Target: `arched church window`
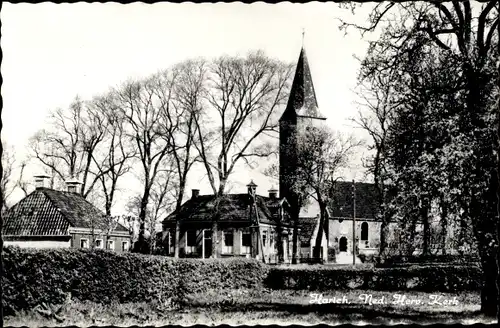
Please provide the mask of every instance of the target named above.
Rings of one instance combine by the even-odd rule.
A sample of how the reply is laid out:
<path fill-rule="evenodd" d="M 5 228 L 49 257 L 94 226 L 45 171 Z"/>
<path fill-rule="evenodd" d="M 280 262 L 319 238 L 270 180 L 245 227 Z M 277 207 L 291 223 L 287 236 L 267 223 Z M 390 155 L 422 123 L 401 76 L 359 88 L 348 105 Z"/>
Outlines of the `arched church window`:
<path fill-rule="evenodd" d="M 368 224 L 367 222 L 363 222 L 361 225 L 361 240 L 364 240 L 362 241 L 368 240 Z"/>

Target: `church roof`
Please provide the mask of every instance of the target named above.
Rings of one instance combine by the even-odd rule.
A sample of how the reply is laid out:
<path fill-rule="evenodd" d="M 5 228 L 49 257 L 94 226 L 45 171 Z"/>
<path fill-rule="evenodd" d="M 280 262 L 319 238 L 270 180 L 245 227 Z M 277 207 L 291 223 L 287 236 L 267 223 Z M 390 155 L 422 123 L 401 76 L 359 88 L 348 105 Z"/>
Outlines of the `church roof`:
<path fill-rule="evenodd" d="M 329 208 L 329 214 L 330 218 L 337 218 L 348 219 L 352 218 L 354 206 L 353 197 L 353 183 L 345 181 L 336 181 L 334 191 Z M 355 182 L 356 200 L 356 218 L 372 220 L 376 220 L 379 212 L 379 208 L 377 198 L 377 191 L 375 185 L 372 183 Z M 389 192 L 388 197 L 395 197 L 395 192 L 394 188 L 389 188 Z"/>
<path fill-rule="evenodd" d="M 318 104 L 315 92 L 310 69 L 305 50 L 306 49 L 302 48 L 299 57 L 287 105 L 282 117 L 295 113 L 295 115 L 300 116 L 311 117 L 325 119 L 320 113 L 318 108 Z"/>

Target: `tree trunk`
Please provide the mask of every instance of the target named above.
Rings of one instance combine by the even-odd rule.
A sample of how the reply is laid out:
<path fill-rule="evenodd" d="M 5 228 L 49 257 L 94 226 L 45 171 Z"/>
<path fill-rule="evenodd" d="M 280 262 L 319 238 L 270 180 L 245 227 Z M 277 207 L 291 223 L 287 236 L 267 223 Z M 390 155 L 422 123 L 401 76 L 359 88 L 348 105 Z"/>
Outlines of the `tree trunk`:
<path fill-rule="evenodd" d="M 224 193 L 227 181 L 227 178 L 220 176 L 219 179 L 219 187 L 217 192 L 217 196 L 221 197 Z"/>
<path fill-rule="evenodd" d="M 497 297 L 497 282 L 498 268 L 495 255 L 484 256 L 484 254 L 481 258 L 483 273 L 483 286 L 481 292 L 481 311 L 485 316 L 493 318 L 497 317 L 497 304 L 498 306 Z"/>
<path fill-rule="evenodd" d="M 388 225 L 387 216 L 384 212 L 382 216 L 380 232 L 380 245 L 379 256 L 382 260 L 383 259 L 387 250 L 387 246 L 388 244 L 387 239 Z"/>
<path fill-rule="evenodd" d="M 447 220 L 448 212 L 448 208 L 446 204 L 443 204 L 443 200 L 441 203 L 441 244 L 440 246 L 442 255 L 446 255 L 446 244 L 447 232 L 448 224 Z"/>
<path fill-rule="evenodd" d="M 415 249 L 415 241 L 414 243 L 416 232 L 416 220 L 415 218 L 411 218 L 411 220 L 409 230 L 409 238 L 407 234 L 405 242 L 407 247 L 406 252 L 406 256 L 412 256 Z"/>
<path fill-rule="evenodd" d="M 179 254 L 180 236 L 180 221 L 178 220 L 177 219 L 175 223 L 174 242 L 174 258 L 179 258 Z M 203 241 L 203 238 L 202 239 Z"/>
<path fill-rule="evenodd" d="M 497 213 L 497 241 L 500 242 L 500 177 L 500 95 L 497 95 L 497 110 L 496 108 L 497 116 L 497 142 L 496 146 L 497 154 Z M 497 295 L 497 322 L 500 322 L 500 246 L 496 253 L 497 275 L 496 279 Z M 497 59 L 497 86 L 500 85 L 500 60 Z M 500 24 L 497 24 L 497 36 L 500 36 Z M 500 53 L 500 42 L 497 41 L 497 49 Z M 500 5 L 497 9 L 500 11 Z"/>
<path fill-rule="evenodd" d="M 483 209 L 484 205 L 480 203 L 479 199 L 473 198 L 471 205 L 471 213 L 477 215 L 473 220 L 473 229 L 478 245 L 483 273 L 483 284 L 481 292 L 481 311 L 486 317 L 497 318 L 498 297 L 497 281 L 498 269 L 497 261 L 498 241 L 494 232 L 498 229 L 497 223 L 496 210 L 497 206 L 492 207 L 488 210 Z M 488 203 L 495 206 L 497 185 L 495 188 L 489 188 L 489 192 L 481 198 L 489 198 Z M 492 182 L 496 183 L 496 176 L 492 176 Z"/>
<path fill-rule="evenodd" d="M 422 251 L 422 255 L 426 256 L 430 254 L 429 243 L 430 245 L 430 231 L 429 214 L 428 203 L 425 199 L 422 204 L 421 213 L 421 217 L 423 224 L 423 240 Z"/>
<path fill-rule="evenodd" d="M 137 242 L 134 248 L 134 252 L 137 252 L 145 254 L 149 252 L 147 243 L 145 239 L 145 224 L 147 212 L 147 207 L 149 199 L 149 195 L 150 191 L 149 187 L 147 186 L 144 191 L 143 197 L 142 197 L 140 205 L 139 222 L 139 234 Z"/>
<path fill-rule="evenodd" d="M 111 217 L 111 201 L 106 201 L 105 206 L 105 212 L 107 217 Z"/>
<path fill-rule="evenodd" d="M 179 187 L 179 191 L 176 202 L 176 211 L 178 211 L 181 207 L 185 190 L 185 185 L 186 181 L 184 180 L 183 179 L 180 183 Z"/>
<path fill-rule="evenodd" d="M 318 231 L 315 242 L 315 246 L 313 249 L 313 258 L 318 259 L 322 258 L 321 257 L 321 252 L 322 242 L 324 230 L 326 211 L 326 206 L 327 205 L 322 202 L 321 201 L 320 208 L 320 213 Z"/>

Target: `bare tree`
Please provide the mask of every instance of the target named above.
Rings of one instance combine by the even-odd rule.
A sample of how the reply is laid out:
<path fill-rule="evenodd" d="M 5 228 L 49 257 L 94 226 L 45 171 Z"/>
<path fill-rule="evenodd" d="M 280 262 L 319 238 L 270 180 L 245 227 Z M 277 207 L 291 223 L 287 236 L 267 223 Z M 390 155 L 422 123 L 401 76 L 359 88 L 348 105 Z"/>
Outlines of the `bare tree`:
<path fill-rule="evenodd" d="M 198 139 L 195 144 L 205 169 L 214 194 L 220 196 L 224 193 L 228 179 L 238 161 L 243 160 L 251 166 L 249 159 L 257 157 L 267 157 L 271 152 L 272 147 L 268 146 L 265 137 L 273 136 L 277 129 L 277 115 L 280 108 L 285 102 L 288 95 L 289 83 L 293 67 L 267 57 L 261 52 L 249 54 L 246 58 L 230 57 L 222 57 L 215 60 L 210 65 L 208 75 L 208 89 L 206 95 L 206 105 L 201 114 L 194 117 Z M 210 117 L 216 118 L 211 122 Z"/>
<path fill-rule="evenodd" d="M 380 248 L 379 255 L 383 257 L 387 244 L 388 224 L 390 215 L 388 212 L 386 204 L 387 198 L 387 184 L 389 177 L 386 165 L 386 145 L 389 134 L 391 118 L 396 105 L 390 97 L 392 88 L 391 80 L 388 76 L 378 75 L 373 79 L 372 84 L 377 84 L 368 88 L 361 85 L 358 94 L 364 101 L 358 105 L 364 109 L 360 109 L 356 118 L 352 118 L 352 121 L 368 133 L 371 139 L 371 143 L 368 147 L 369 150 L 374 152 L 365 164 L 369 174 L 373 176 L 375 188 L 377 195 L 377 201 L 380 212 L 381 225 L 380 236 Z"/>
<path fill-rule="evenodd" d="M 4 213 L 9 208 L 8 204 L 8 200 L 15 188 L 15 182 L 13 179 L 13 170 L 15 169 L 15 165 L 16 161 L 12 149 L 4 144 L 2 148 L 1 160 L 2 172 L 1 182 L 0 186 L 1 190 L 1 199 L 2 203 L 1 208 L 1 213 Z"/>
<path fill-rule="evenodd" d="M 199 160 L 195 144 L 207 137 L 196 135 L 196 120 L 200 118 L 200 114 L 202 109 L 202 99 L 206 93 L 206 85 L 207 63 L 201 59 L 196 60 L 190 60 L 176 65 L 171 69 L 175 72 L 176 80 L 171 98 L 172 106 L 162 103 L 162 116 L 164 121 L 168 122 L 167 127 L 164 131 L 166 137 L 171 148 L 171 154 L 173 161 L 172 165 L 174 169 L 175 167 L 177 188 L 175 209 L 179 209 L 183 201 L 188 174 L 195 162 Z M 167 94 L 169 88 L 159 88 L 159 98 L 164 102 L 171 99 Z M 168 70 L 163 73 L 168 75 Z"/>
<path fill-rule="evenodd" d="M 320 258 L 321 243 L 324 230 L 328 231 L 327 222 L 327 207 L 332 196 L 335 181 L 341 177 L 341 170 L 349 167 L 351 159 L 355 149 L 361 145 L 361 142 L 356 140 L 352 135 L 344 135 L 340 133 L 336 133 L 325 127 L 309 127 L 299 140 L 297 150 L 298 163 L 296 179 L 304 180 L 302 184 L 310 191 L 311 197 L 318 203 L 320 210 L 320 221 L 319 228 L 314 247 L 313 257 Z"/>
<path fill-rule="evenodd" d="M 96 151 L 98 146 L 104 138 L 105 131 L 102 117 L 98 115 L 90 108 L 77 96 L 67 110 L 58 109 L 51 113 L 50 117 L 51 125 L 50 130 L 42 130 L 36 133 L 30 140 L 30 146 L 33 157 L 54 174 L 57 176 L 57 180 L 63 181 L 69 178 L 82 178 L 82 183 L 81 194 L 86 198 L 92 190 L 100 177 L 92 174 L 92 158 Z"/>
<path fill-rule="evenodd" d="M 156 236 L 158 232 L 156 228 L 157 224 L 175 207 L 176 201 L 176 190 L 177 188 L 172 181 L 176 178 L 175 171 L 163 171 L 158 174 L 157 177 L 153 183 L 150 194 L 150 199 L 148 203 L 144 228 L 145 230 L 145 239 L 147 240 L 149 253 L 154 253 L 156 246 Z M 131 197 L 127 205 L 128 210 L 132 213 L 139 214 L 141 206 L 141 195 L 136 195 Z"/>
<path fill-rule="evenodd" d="M 105 214 L 111 218 L 111 211 L 115 198 L 118 186 L 119 179 L 130 171 L 131 167 L 131 161 L 136 155 L 135 151 L 125 137 L 125 123 L 123 117 L 117 109 L 115 95 L 112 91 L 102 96 L 96 97 L 89 103 L 89 107 L 93 107 L 93 113 L 98 117 L 102 117 L 102 123 L 105 130 L 105 135 L 98 151 L 92 154 L 92 158 L 95 168 L 95 176 L 99 177 L 100 182 L 104 199 Z"/>
<path fill-rule="evenodd" d="M 137 157 L 142 167 L 141 180 L 143 187 L 140 203 L 139 220 L 139 233 L 138 240 L 135 244 L 135 251 L 148 253 L 147 246 L 145 239 L 145 230 L 148 207 L 151 197 L 152 188 L 155 180 L 160 173 L 171 169 L 165 167 L 167 158 L 171 153 L 171 145 L 165 131 L 177 129 L 177 126 L 171 126 L 169 121 L 163 119 L 169 115 L 164 115 L 172 105 L 173 86 L 175 81 L 175 72 L 168 71 L 161 74 L 156 74 L 142 81 L 132 81 L 125 84 L 117 93 L 117 105 L 127 124 L 126 134 L 133 143 L 137 151 Z"/>

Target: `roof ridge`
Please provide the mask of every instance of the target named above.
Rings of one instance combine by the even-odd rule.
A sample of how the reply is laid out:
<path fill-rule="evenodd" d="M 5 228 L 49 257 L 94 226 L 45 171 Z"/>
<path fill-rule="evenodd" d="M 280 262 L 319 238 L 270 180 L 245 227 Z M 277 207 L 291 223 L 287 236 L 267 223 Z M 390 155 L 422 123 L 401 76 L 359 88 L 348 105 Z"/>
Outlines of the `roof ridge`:
<path fill-rule="evenodd" d="M 71 227 L 75 227 L 74 226 L 73 222 L 67 217 L 67 213 L 60 209 L 59 205 L 58 207 L 56 200 L 55 202 L 50 195 L 45 192 L 50 191 L 52 191 L 61 192 L 56 190 L 48 188 L 43 188 L 43 191 L 40 187 L 39 191 L 40 191 L 45 195 L 43 196 L 47 197 L 53 206 L 58 209 L 58 211 L 62 216 L 69 224 Z"/>

